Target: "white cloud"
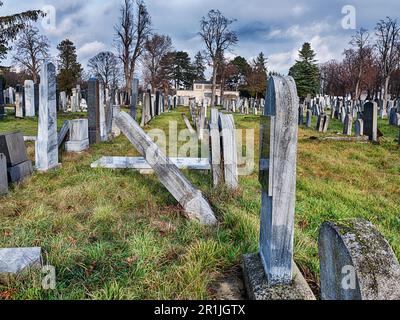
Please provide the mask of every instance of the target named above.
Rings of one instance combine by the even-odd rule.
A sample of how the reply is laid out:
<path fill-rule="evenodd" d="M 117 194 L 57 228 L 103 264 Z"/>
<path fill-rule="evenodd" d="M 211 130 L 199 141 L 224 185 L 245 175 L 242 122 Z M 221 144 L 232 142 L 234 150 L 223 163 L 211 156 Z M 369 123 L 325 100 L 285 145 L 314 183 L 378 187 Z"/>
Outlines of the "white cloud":
<path fill-rule="evenodd" d="M 100 52 L 106 49 L 106 45 L 102 42 L 97 41 L 93 41 L 85 44 L 79 48 L 77 52 L 81 57 L 82 58 L 86 58 L 94 56 Z"/>

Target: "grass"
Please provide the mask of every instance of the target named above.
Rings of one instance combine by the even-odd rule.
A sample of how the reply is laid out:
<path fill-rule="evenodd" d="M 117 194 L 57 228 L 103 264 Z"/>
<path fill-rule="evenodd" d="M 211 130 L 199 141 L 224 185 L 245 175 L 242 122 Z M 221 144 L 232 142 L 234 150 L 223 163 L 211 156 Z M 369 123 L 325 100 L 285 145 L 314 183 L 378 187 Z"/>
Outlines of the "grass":
<path fill-rule="evenodd" d="M 260 199 L 260 187 L 258 181 L 258 163 L 252 175 L 240 177 L 240 189 L 234 192 L 221 188 L 213 189 L 211 175 L 192 171 L 183 171 L 189 180 L 204 192 L 220 221 L 217 227 L 205 227 L 184 218 L 180 207 L 155 176 L 141 175 L 137 172 L 122 170 L 90 169 L 90 163 L 105 155 L 138 155 L 125 137 L 121 136 L 111 142 L 94 145 L 86 152 L 79 154 L 61 153 L 62 168 L 44 174 L 36 173 L 20 184 L 12 186 L 10 194 L 0 200 L 0 247 L 42 246 L 45 261 L 57 268 L 57 286 L 55 291 L 41 290 L 39 273 L 33 273 L 0 286 L 0 298 L 23 299 L 209 299 L 214 297 L 213 285 L 225 274 L 240 264 L 242 254 L 256 251 L 258 246 Z M 400 148 L 395 141 L 399 129 L 387 125 L 387 120 L 379 120 L 379 128 L 385 135 L 380 144 L 317 140 L 309 138 L 324 135 L 301 126 L 299 133 L 295 244 L 295 260 L 314 290 L 318 293 L 319 269 L 317 243 L 319 226 L 326 220 L 339 221 L 361 216 L 373 222 L 384 235 L 400 259 Z M 0 132 L 20 130 L 26 135 L 37 135 L 37 119 L 15 119 L 11 116 L 0 122 Z M 168 132 L 168 121 L 178 121 L 178 129 L 185 128 L 180 113 L 190 114 L 185 107 L 173 112 L 162 115 L 152 121 L 146 129 L 160 128 Z M 255 154 L 258 162 L 259 117 L 250 115 L 235 115 L 237 128 L 255 128 Z M 341 123 L 332 119 L 328 135 L 343 131 Z M 84 116 L 59 114 L 59 128 L 64 120 Z M 28 143 L 28 155 L 34 160 L 34 143 Z"/>

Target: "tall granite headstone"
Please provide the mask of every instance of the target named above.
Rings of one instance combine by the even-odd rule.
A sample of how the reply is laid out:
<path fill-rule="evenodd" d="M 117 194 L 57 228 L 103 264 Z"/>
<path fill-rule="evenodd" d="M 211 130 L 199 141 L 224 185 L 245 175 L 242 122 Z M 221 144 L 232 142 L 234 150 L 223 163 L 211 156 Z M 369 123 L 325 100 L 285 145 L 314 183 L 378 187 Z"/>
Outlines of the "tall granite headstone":
<path fill-rule="evenodd" d="M 133 119 L 136 119 L 137 109 L 138 92 L 139 88 L 139 79 L 134 78 L 132 82 L 132 89 L 131 98 L 130 113 Z"/>
<path fill-rule="evenodd" d="M 364 113 L 363 117 L 364 125 L 364 134 L 369 137 L 369 140 L 373 141 L 377 141 L 378 137 L 377 129 L 378 107 L 377 103 L 375 102 L 368 102 L 364 104 Z"/>
<path fill-rule="evenodd" d="M 35 115 L 35 103 L 34 98 L 35 100 L 34 87 L 34 82 L 31 80 L 25 80 L 24 84 L 25 92 L 25 116 L 28 117 L 34 117 Z"/>
<path fill-rule="evenodd" d="M 58 157 L 58 144 L 56 98 L 56 70 L 55 65 L 51 62 L 45 61 L 42 66 L 40 76 L 41 81 L 39 90 L 40 94 L 39 120 L 37 141 L 36 142 L 36 155 L 35 153 L 36 161 L 36 168 L 40 171 L 46 171 L 59 166 Z"/>
<path fill-rule="evenodd" d="M 89 140 L 90 144 L 94 144 L 101 141 L 100 136 L 100 123 L 99 100 L 99 84 L 97 78 L 91 78 L 88 82 L 88 118 L 89 136 Z"/>

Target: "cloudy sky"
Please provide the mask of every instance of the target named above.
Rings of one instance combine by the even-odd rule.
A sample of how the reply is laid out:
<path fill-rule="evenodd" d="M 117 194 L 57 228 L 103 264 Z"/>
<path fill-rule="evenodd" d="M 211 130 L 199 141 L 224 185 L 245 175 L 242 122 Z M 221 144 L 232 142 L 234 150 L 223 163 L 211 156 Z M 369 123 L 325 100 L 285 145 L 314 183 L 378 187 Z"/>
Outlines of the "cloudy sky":
<path fill-rule="evenodd" d="M 239 42 L 230 55 L 240 55 L 251 60 L 262 50 L 268 58 L 268 69 L 286 74 L 297 57 L 297 53 L 303 42 L 310 41 L 317 54 L 317 59 L 321 62 L 340 57 L 355 30 L 343 28 L 342 20 L 347 15 L 342 13 L 344 7 L 351 5 L 355 10 L 355 26 L 373 30 L 377 21 L 387 16 L 400 17 L 400 0 L 347 0 L 343 1 L 295 0 L 145 0 L 152 18 L 154 32 L 167 34 L 172 38 L 175 49 L 189 52 L 192 56 L 199 50 L 203 50 L 203 44 L 198 35 L 200 19 L 211 9 L 218 9 L 227 17 L 237 19 L 237 22 L 231 27 L 238 32 Z M 55 28 L 48 30 L 39 25 L 45 35 L 50 39 L 53 55 L 57 55 L 56 45 L 65 38 L 71 39 L 77 46 L 79 59 L 85 67 L 89 58 L 101 51 L 113 49 L 114 26 L 118 20 L 120 0 L 31 0 L 27 1 L 13 0 L 3 0 L 4 5 L 0 10 L 0 15 L 4 15 L 30 9 L 39 9 L 47 5 L 54 6 L 56 14 Z"/>

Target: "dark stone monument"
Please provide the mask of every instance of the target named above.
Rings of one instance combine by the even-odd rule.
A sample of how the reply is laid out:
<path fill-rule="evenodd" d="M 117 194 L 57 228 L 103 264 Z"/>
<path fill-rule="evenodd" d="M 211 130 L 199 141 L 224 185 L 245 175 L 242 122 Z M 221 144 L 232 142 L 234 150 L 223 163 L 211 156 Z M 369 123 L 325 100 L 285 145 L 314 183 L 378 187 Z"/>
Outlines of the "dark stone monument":
<path fill-rule="evenodd" d="M 35 83 L 34 86 L 34 95 L 35 107 L 34 105 L 35 110 L 35 114 L 38 115 L 39 113 L 39 83 Z"/>
<path fill-rule="evenodd" d="M 98 143 L 101 141 L 100 136 L 100 117 L 99 94 L 99 84 L 97 78 L 91 78 L 88 83 L 88 99 L 87 103 L 88 107 L 88 118 L 89 136 L 89 140 L 90 144 Z"/>
<path fill-rule="evenodd" d="M 158 91 L 156 92 L 155 105 L 155 116 L 159 115 L 161 112 L 161 107 L 160 109 L 161 101 L 161 95 L 160 91 Z"/>
<path fill-rule="evenodd" d="M 366 102 L 364 106 L 364 112 L 363 116 L 364 124 L 364 135 L 368 136 L 370 141 L 377 141 L 378 137 L 377 127 L 378 107 L 377 103 L 375 102 Z"/>
<path fill-rule="evenodd" d="M 0 135 L 0 153 L 4 154 L 7 160 L 7 166 L 8 176 L 9 182 L 18 182 L 22 180 L 27 176 L 31 175 L 33 171 L 32 162 L 28 159 L 27 152 L 23 136 L 20 132 L 14 132 L 12 133 L 7 133 Z"/>

